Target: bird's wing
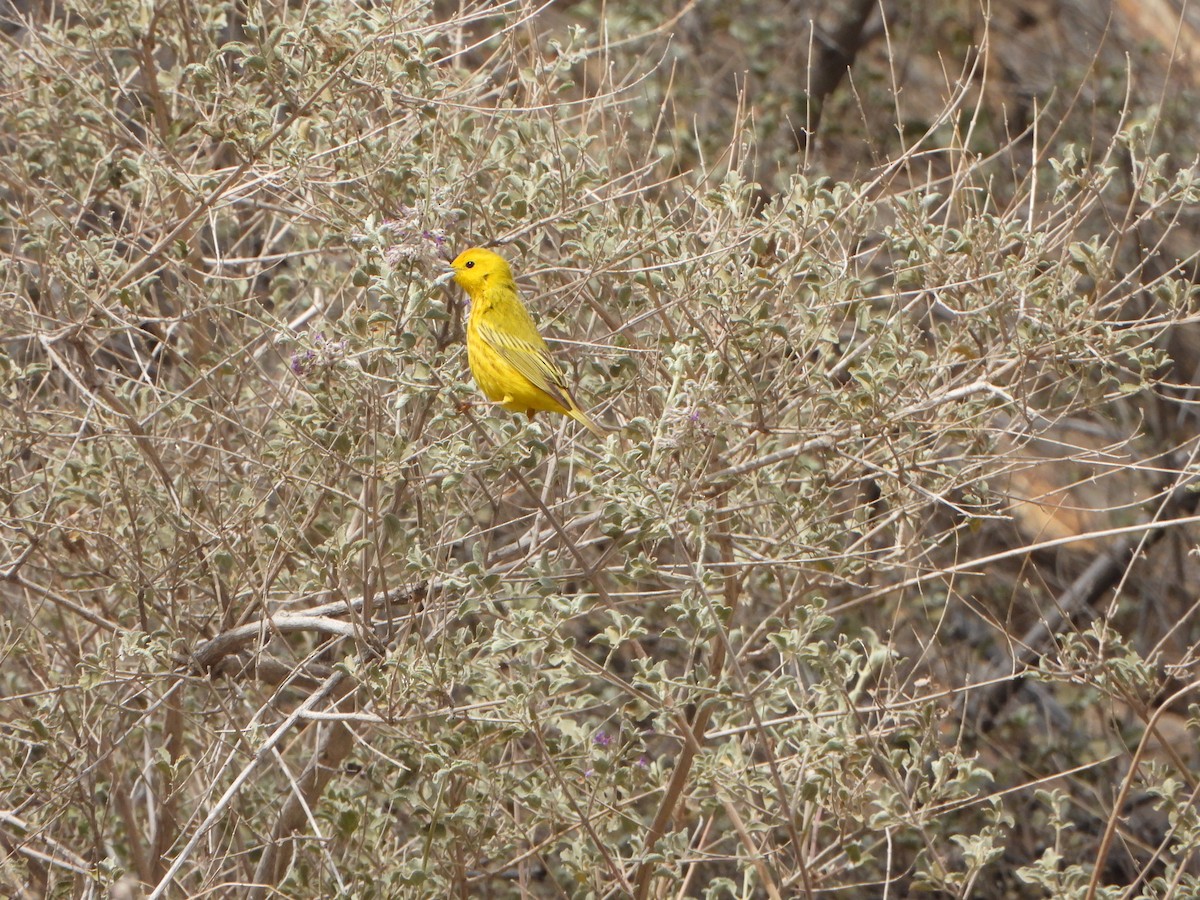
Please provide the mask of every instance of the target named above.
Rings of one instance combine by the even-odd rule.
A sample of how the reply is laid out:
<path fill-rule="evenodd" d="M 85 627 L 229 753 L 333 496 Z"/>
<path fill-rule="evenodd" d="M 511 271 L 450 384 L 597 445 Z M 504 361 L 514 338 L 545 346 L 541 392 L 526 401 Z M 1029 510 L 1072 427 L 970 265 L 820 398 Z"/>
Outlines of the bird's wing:
<path fill-rule="evenodd" d="M 478 322 L 478 335 L 505 361 L 511 365 L 535 387 L 544 392 L 568 410 L 578 408 L 571 394 L 562 371 L 550 355 L 549 349 L 538 335 L 537 343 L 501 332 L 484 322 Z"/>

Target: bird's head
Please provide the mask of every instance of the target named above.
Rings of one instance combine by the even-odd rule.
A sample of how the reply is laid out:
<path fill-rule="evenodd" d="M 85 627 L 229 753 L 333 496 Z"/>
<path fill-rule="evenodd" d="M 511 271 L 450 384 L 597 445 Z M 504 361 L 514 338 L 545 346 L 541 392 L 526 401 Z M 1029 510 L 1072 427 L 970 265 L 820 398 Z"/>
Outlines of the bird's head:
<path fill-rule="evenodd" d="M 493 284 L 503 281 L 512 281 L 512 273 L 506 261 L 496 253 L 486 249 L 477 247 L 468 249 L 459 254 L 450 264 L 450 276 L 469 294 L 473 295 L 482 290 L 489 282 Z"/>

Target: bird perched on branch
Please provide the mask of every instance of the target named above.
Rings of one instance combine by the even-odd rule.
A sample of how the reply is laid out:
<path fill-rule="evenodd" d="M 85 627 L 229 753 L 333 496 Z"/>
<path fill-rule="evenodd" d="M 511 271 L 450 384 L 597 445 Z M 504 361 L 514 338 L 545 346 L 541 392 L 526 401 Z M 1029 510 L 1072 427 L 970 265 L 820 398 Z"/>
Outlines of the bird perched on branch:
<path fill-rule="evenodd" d="M 466 332 L 469 365 L 477 385 L 488 398 L 510 411 L 526 413 L 531 419 L 536 411 L 551 411 L 571 416 L 600 438 L 606 433 L 580 407 L 567 385 L 565 377 L 520 298 L 509 264 L 496 253 L 481 247 L 464 250 L 451 264 L 448 273 L 466 292 L 471 300 Z"/>

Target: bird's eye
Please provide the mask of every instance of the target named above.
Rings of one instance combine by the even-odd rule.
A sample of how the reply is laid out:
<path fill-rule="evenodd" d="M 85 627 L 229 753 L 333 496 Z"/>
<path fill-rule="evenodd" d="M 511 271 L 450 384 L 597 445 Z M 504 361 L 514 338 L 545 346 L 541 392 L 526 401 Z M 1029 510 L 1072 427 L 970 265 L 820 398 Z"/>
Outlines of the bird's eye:
<path fill-rule="evenodd" d="M 476 262 L 472 261 L 468 261 L 465 265 L 465 267 L 469 269 L 474 267 Z"/>

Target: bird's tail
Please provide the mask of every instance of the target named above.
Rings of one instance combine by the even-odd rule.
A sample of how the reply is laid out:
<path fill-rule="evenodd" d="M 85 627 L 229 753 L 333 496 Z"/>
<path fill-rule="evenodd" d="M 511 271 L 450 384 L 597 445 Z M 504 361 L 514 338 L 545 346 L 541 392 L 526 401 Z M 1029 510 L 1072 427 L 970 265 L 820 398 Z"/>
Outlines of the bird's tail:
<path fill-rule="evenodd" d="M 606 436 L 607 430 L 595 423 L 592 419 L 576 406 L 572 405 L 568 410 L 568 414 L 586 427 L 598 438 L 603 440 Z"/>

